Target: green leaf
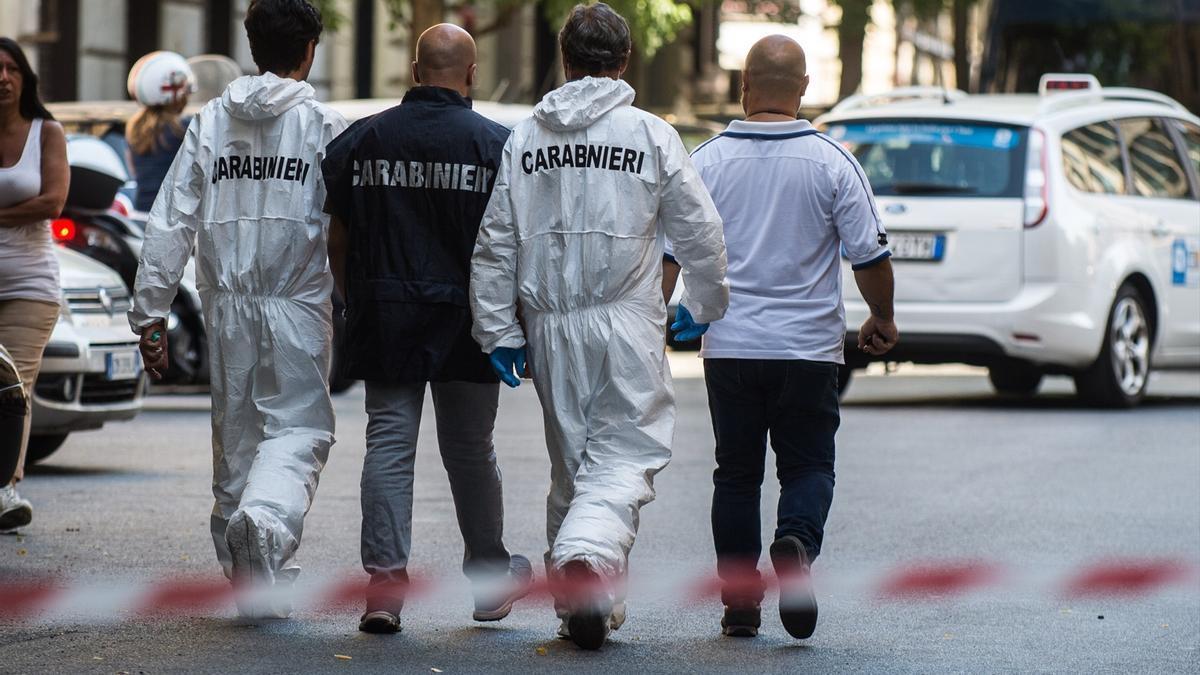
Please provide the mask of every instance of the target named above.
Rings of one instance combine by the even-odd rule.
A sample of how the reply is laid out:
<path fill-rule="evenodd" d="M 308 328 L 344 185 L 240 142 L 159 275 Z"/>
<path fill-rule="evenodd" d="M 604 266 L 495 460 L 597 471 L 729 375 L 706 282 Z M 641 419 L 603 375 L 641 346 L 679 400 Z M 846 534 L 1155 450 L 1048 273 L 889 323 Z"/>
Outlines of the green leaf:
<path fill-rule="evenodd" d="M 336 32 L 344 25 L 347 19 L 338 9 L 336 0 L 309 0 L 309 2 L 321 12 L 323 23 L 327 32 Z"/>
<path fill-rule="evenodd" d="M 680 30 L 692 22 L 692 12 L 690 2 L 673 0 L 609 0 L 608 4 L 629 22 L 635 49 L 645 56 L 650 56 L 660 48 L 674 39 Z M 552 26 L 559 27 L 579 0 L 546 0 L 536 3 Z M 409 2 L 405 0 L 385 0 L 384 4 L 393 23 L 407 23 Z M 464 5 L 477 6 L 489 5 L 498 9 L 529 3 L 533 0 L 491 0 L 487 2 L 463 2 Z M 314 4 L 333 7 L 335 0 L 322 0 Z M 446 7 L 452 7 L 453 3 L 446 3 Z"/>

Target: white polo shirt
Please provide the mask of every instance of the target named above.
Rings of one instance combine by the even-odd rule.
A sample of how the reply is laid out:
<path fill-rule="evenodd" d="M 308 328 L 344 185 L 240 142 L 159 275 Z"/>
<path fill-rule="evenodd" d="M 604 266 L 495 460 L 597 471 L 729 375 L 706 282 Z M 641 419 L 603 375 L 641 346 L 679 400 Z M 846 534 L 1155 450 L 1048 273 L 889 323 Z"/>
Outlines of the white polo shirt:
<path fill-rule="evenodd" d="M 793 359 L 843 363 L 845 329 L 840 258 L 843 250 L 855 269 L 866 268 L 891 256 L 869 184 L 855 157 L 837 142 L 815 130 L 807 120 L 790 122 L 731 122 L 726 131 L 698 148 L 691 158 L 711 194 L 724 223 L 731 297 L 726 317 L 712 324 L 703 339 L 702 358 Z"/>

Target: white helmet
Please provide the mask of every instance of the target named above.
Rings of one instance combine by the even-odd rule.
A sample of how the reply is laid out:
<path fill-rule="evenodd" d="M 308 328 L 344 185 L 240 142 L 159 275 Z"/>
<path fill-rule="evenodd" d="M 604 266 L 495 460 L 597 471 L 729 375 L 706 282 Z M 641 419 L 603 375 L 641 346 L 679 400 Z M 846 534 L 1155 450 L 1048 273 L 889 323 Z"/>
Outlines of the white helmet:
<path fill-rule="evenodd" d="M 142 56 L 133 66 L 128 76 L 127 85 L 129 95 L 143 105 L 147 107 L 169 105 L 182 97 L 195 91 L 195 76 L 185 59 L 177 53 L 166 51 L 155 51 Z"/>

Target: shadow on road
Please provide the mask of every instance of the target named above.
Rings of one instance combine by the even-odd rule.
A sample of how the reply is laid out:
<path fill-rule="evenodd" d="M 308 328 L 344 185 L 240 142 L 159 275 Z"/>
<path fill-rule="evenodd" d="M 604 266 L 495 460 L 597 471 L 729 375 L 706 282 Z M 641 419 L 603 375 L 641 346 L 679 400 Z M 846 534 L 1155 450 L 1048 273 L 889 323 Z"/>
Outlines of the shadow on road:
<path fill-rule="evenodd" d="M 26 467 L 26 473 L 33 476 L 91 477 L 102 476 L 121 476 L 132 477 L 139 476 L 146 477 L 153 476 L 157 474 L 120 468 L 104 466 L 75 466 L 51 464 L 36 464 Z"/>
<path fill-rule="evenodd" d="M 1096 408 L 1072 395 L 1049 395 L 1033 397 L 1008 397 L 993 395 L 944 396 L 891 398 L 872 398 L 843 401 L 841 405 L 846 408 L 926 408 L 940 407 L 966 409 L 1024 410 L 1034 412 L 1043 412 L 1071 410 L 1111 413 L 1112 409 Z M 1147 397 L 1134 411 L 1145 408 L 1163 408 L 1200 407 L 1200 396 L 1152 396 Z"/>

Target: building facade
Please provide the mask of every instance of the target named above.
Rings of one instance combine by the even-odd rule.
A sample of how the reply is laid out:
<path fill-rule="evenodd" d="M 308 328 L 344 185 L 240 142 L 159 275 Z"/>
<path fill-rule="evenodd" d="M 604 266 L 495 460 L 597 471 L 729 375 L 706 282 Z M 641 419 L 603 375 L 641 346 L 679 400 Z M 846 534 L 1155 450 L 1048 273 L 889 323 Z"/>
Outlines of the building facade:
<path fill-rule="evenodd" d="M 207 52 L 231 56 L 246 73 L 256 72 L 241 22 L 250 0 L 0 0 L 0 34 L 16 38 L 25 48 L 42 78 L 44 98 L 51 101 L 125 99 L 128 68 L 141 56 L 156 49 L 172 50 L 189 57 Z M 738 73 L 748 47 L 760 36 L 777 32 L 792 35 L 807 49 L 812 82 L 806 102 L 820 108 L 836 102 L 841 68 L 836 27 L 841 15 L 838 6 L 829 0 L 797 0 L 796 19 L 785 22 L 747 12 L 745 1 L 700 2 L 691 25 L 649 60 L 636 50 L 626 77 L 638 92 L 637 105 L 664 112 L 687 113 L 695 106 L 718 115 L 736 114 L 740 84 Z M 409 85 L 411 37 L 404 22 L 394 21 L 382 0 L 336 0 L 334 5 L 343 22 L 323 36 L 310 80 L 323 100 L 401 96 Z M 562 81 L 556 42 L 557 27 L 549 25 L 536 2 L 507 11 L 506 20 L 496 25 L 496 3 L 468 3 L 445 18 L 463 25 L 495 28 L 477 35 L 480 54 L 476 98 L 509 102 L 533 102 Z M 897 12 L 893 0 L 874 0 L 864 38 L 861 92 L 876 92 L 904 84 L 954 85 L 953 31 L 948 16 L 920 19 Z M 972 19 L 972 51 L 978 55 L 978 19 Z"/>
<path fill-rule="evenodd" d="M 128 68 L 143 54 L 159 49 L 171 50 L 188 57 L 208 52 L 231 56 L 247 74 L 255 71 L 241 22 L 250 0 L 0 0 L 0 34 L 15 38 L 25 48 L 42 80 L 43 96 L 50 101 L 125 99 Z M 340 0 L 335 4 L 344 20 L 337 30 L 323 35 L 310 81 L 324 100 L 401 96 L 409 86 L 410 36 L 404 23 L 394 21 L 381 0 Z M 532 102 L 562 81 L 556 42 L 556 28 L 549 25 L 535 2 L 513 11 L 499 27 L 477 37 L 480 53 L 476 97 L 511 102 Z M 668 109 L 691 96 L 696 72 L 708 73 L 709 85 L 695 85 L 701 94 L 713 88 L 710 81 L 718 79 L 714 51 L 717 9 L 712 7 L 701 12 L 697 25 L 710 36 L 707 62 L 695 56 L 686 39 L 664 48 L 652 62 L 635 57 L 629 76 L 643 93 L 638 103 Z M 447 20 L 483 26 L 493 24 L 494 3 L 483 3 L 468 16 L 450 15 Z M 696 36 L 696 26 L 683 35 Z"/>

